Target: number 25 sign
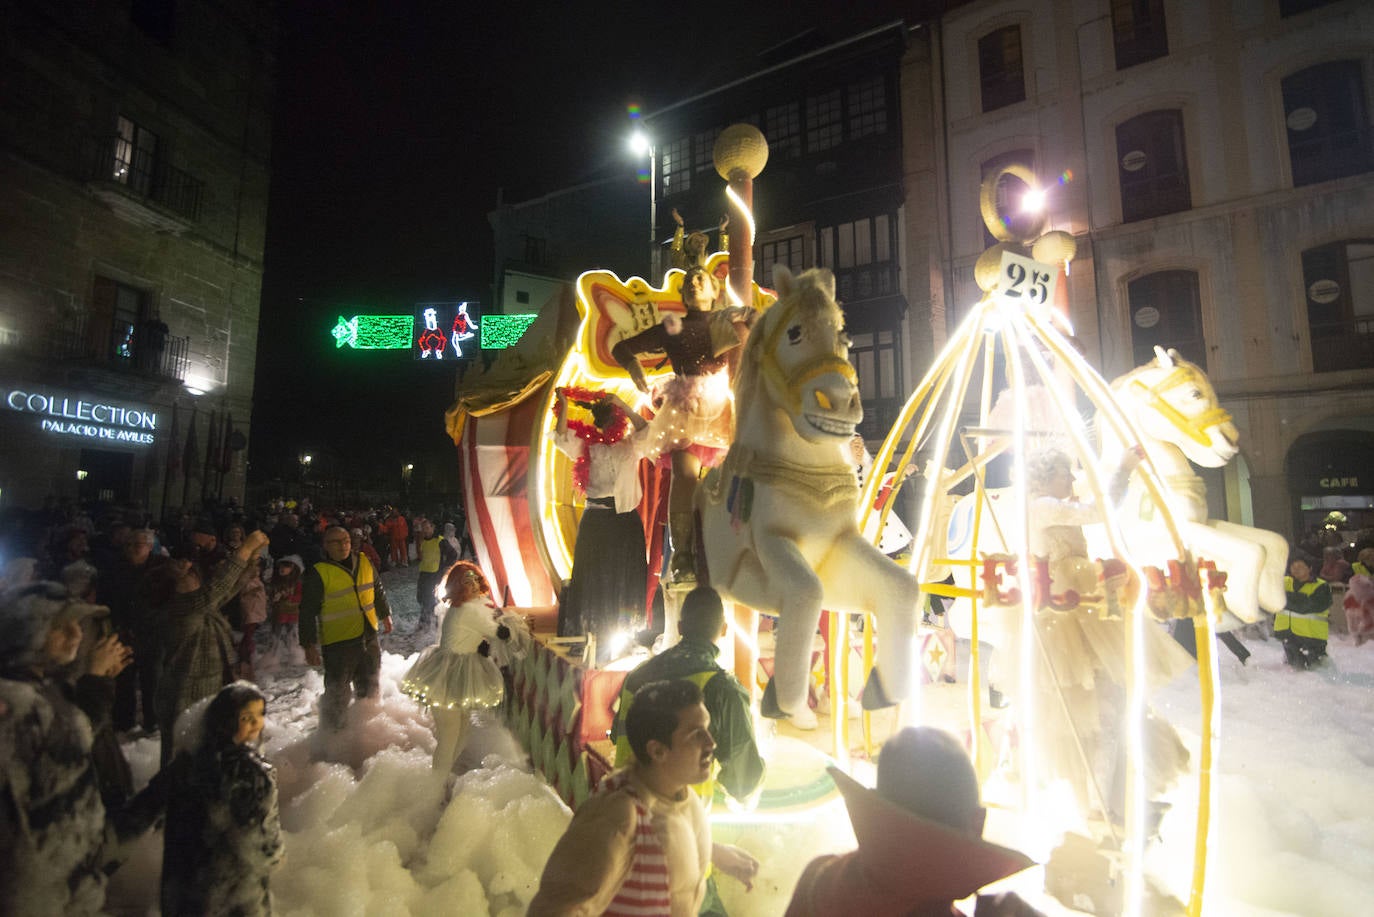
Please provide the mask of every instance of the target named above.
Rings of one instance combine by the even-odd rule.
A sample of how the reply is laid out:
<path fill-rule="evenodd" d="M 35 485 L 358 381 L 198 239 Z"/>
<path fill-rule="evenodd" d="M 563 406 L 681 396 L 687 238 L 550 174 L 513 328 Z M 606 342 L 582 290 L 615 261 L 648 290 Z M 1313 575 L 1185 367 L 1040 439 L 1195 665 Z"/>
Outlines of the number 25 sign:
<path fill-rule="evenodd" d="M 1048 305 L 1054 301 L 1058 272 L 1055 267 L 1008 251 L 1003 251 L 997 289 L 1000 296 L 1009 303 L 1026 307 L 1039 307 Z"/>

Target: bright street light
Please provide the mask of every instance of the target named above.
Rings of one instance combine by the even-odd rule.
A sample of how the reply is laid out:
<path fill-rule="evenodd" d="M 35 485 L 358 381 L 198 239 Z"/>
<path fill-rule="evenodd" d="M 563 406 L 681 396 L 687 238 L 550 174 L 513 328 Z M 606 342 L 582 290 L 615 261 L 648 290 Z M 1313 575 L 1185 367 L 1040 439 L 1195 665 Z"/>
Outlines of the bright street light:
<path fill-rule="evenodd" d="M 632 151 L 638 156 L 642 156 L 647 155 L 650 151 L 650 140 L 647 134 L 641 130 L 637 130 L 629 137 L 629 144 Z"/>

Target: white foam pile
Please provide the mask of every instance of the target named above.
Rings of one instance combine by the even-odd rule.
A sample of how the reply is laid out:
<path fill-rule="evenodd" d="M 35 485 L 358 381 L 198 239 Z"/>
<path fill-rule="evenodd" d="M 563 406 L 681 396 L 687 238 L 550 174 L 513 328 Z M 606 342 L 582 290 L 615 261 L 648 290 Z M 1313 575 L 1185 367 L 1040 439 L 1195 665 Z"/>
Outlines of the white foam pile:
<path fill-rule="evenodd" d="M 424 713 L 397 689 L 397 682 L 427 638 L 424 634 L 387 637 L 380 698 L 353 705 L 346 729 L 326 740 L 317 731 L 321 674 L 288 658 L 259 660 L 258 679 L 269 696 L 266 753 L 278 770 L 287 858 L 271 880 L 278 915 L 520 915 L 534 893 L 544 862 L 571 817 L 567 809 L 534 774 L 508 732 L 497 725 L 477 731 L 450 786 L 430 774 L 433 736 Z M 1374 892 L 1374 650 L 1332 638 L 1330 669 L 1304 673 L 1286 670 L 1277 642 L 1249 641 L 1255 655 L 1244 669 L 1222 649 L 1223 740 L 1212 838 L 1206 913 L 1232 915 L 1344 915 L 1366 912 Z M 721 879 L 723 897 L 736 917 L 781 914 L 803 865 L 813 856 L 853 845 L 842 806 L 833 805 L 804 819 L 718 826 L 717 839 L 737 842 L 760 858 L 762 869 L 754 891 L 746 894 L 729 879 Z M 1187 788 L 1176 794 L 1150 858 L 1151 870 L 1172 893 L 1185 900 L 1190 877 L 1194 811 Z M 115 913 L 151 914 L 157 907 L 160 836 L 150 836 L 111 882 L 110 906 Z M 1184 676 L 1155 698 L 1165 715 L 1179 722 L 1197 721 L 1197 682 Z M 140 782 L 157 768 L 157 739 L 143 739 L 125 747 Z M 1066 912 L 1050 900 L 1035 901 L 1050 913 Z"/>

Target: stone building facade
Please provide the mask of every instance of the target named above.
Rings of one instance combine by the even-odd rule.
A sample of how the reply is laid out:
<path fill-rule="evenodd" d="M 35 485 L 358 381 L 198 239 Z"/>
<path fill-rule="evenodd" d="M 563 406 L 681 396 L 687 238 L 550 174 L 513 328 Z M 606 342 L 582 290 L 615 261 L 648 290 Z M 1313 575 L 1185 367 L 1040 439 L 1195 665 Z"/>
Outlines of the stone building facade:
<path fill-rule="evenodd" d="M 271 4 L 257 0 L 96 4 L 49 0 L 8 5 L 0 50 L 0 269 L 0 506 L 37 506 L 48 496 L 138 503 L 152 512 L 197 504 L 206 496 L 242 497 L 251 414 L 266 223 L 276 22 Z"/>
<path fill-rule="evenodd" d="M 923 27 L 934 76 L 929 88 L 938 131 L 905 147 L 906 162 L 935 158 L 946 189 L 935 224 L 943 238 L 942 301 L 951 323 L 978 298 L 972 264 L 991 241 L 979 220 L 978 191 L 983 176 L 1009 160 L 1029 164 L 1049 193 L 1049 227 L 1074 233 L 1079 247 L 1068 281 L 1071 320 L 1090 359 L 1109 379 L 1148 359 L 1154 345 L 1173 347 L 1205 368 L 1241 433 L 1241 456 L 1208 483 L 1214 516 L 1271 529 L 1293 539 L 1337 509 L 1347 516 L 1346 534 L 1374 525 L 1374 113 L 1374 7 L 1364 3 L 1275 0 L 1235 3 L 981 0 L 957 5 Z"/>

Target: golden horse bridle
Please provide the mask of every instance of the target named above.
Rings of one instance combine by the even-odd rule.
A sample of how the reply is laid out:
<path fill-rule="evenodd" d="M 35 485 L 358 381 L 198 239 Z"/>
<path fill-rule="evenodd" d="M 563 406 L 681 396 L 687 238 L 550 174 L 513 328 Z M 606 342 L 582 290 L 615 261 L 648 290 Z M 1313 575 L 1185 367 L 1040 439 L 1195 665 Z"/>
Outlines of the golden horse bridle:
<path fill-rule="evenodd" d="M 781 307 L 782 313 L 763 342 L 764 353 L 761 359 L 761 371 L 784 392 L 794 413 L 802 410 L 802 389 L 811 380 L 828 373 L 839 373 L 850 385 L 857 385 L 857 375 L 852 365 L 846 360 L 833 353 L 819 355 L 803 362 L 793 368 L 790 374 L 785 372 L 776 356 L 776 349 L 781 335 L 799 306 L 795 300 Z M 832 409 L 829 398 L 818 388 L 814 393 L 819 409 L 827 411 Z"/>
<path fill-rule="evenodd" d="M 1203 384 L 1207 381 L 1196 369 L 1186 366 L 1177 366 L 1152 386 L 1138 379 L 1131 384 L 1144 393 L 1149 406 L 1164 417 L 1181 433 L 1199 445 L 1209 448 L 1213 443 L 1205 431 L 1232 421 L 1232 415 L 1219 405 L 1191 418 L 1183 414 L 1163 397 L 1163 393 L 1185 384 Z"/>

